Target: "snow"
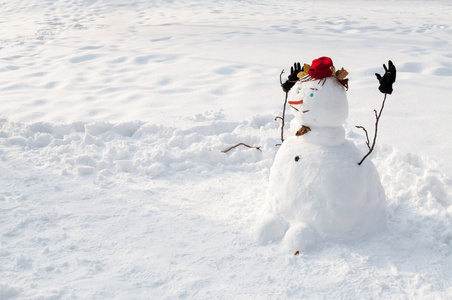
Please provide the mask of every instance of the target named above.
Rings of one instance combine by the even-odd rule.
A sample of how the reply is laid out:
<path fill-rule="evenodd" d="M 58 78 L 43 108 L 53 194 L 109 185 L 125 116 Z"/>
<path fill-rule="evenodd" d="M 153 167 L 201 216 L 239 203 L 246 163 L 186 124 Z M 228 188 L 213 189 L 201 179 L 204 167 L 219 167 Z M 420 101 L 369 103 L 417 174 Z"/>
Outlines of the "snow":
<path fill-rule="evenodd" d="M 443 298 L 452 298 L 452 173 L 450 84 L 452 73 L 450 3 L 446 1 L 305 1 L 149 1 L 6 1 L 0 2 L 0 299 L 27 299 L 230 298 Z M 278 243 L 260 245 L 253 240 L 252 229 L 265 202 L 271 168 L 280 142 L 280 119 L 284 97 L 279 84 L 279 73 L 297 61 L 307 62 L 324 55 L 332 57 L 336 66 L 349 70 L 349 117 L 345 126 L 347 138 L 355 140 L 365 153 L 365 137 L 354 125 L 374 128 L 374 109 L 379 109 L 382 99 L 374 73 L 382 73 L 382 64 L 391 59 L 399 71 L 392 95 L 388 97 L 380 123 L 377 146 L 372 158 L 387 196 L 388 230 L 358 241 L 324 243 L 313 252 L 296 255 Z M 240 146 L 226 153 L 220 152 L 240 142 L 260 147 L 261 151 Z"/>

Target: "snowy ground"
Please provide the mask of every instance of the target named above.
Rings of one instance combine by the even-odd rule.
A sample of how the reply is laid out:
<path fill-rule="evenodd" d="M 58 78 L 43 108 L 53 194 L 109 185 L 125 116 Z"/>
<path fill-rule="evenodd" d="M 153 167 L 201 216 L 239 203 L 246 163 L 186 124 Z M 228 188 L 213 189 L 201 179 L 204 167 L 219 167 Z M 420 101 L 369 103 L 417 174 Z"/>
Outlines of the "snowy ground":
<path fill-rule="evenodd" d="M 412 298 L 443 299 L 452 298 L 452 144 L 450 136 L 452 129 L 452 54 L 452 4 L 447 1 L 228 1 L 102 1 L 88 0 L 30 1 L 7 0 L 0 3 L 0 299 L 222 298 L 260 299 L 287 298 Z M 281 113 L 284 97 L 279 85 L 279 72 L 296 61 L 307 62 L 324 55 L 331 56 L 337 67 L 345 67 L 350 73 L 348 136 L 364 146 L 362 132 L 354 128 L 355 124 L 373 128 L 373 109 L 379 107 L 382 99 L 374 73 L 383 71 L 381 65 L 391 59 L 399 70 L 397 80 L 382 117 L 377 150 L 373 158 L 388 198 L 388 230 L 354 243 L 326 243 L 313 251 L 295 256 L 279 244 L 257 245 L 249 235 L 265 197 L 269 172 L 281 133 L 274 117 Z M 261 146 L 262 151 L 238 147 L 225 155 L 221 150 L 240 142 Z"/>

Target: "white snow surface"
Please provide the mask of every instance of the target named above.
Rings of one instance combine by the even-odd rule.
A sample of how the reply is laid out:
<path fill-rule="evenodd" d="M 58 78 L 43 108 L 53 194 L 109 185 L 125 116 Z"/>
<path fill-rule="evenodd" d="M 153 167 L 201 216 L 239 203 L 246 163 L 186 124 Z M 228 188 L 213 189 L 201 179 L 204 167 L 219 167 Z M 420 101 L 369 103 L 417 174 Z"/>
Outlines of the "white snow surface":
<path fill-rule="evenodd" d="M 0 299 L 335 299 L 380 298 L 450 299 L 452 295 L 452 157 L 450 133 L 452 129 L 452 52 L 452 4 L 448 1 L 225 1 L 121 1 L 84 0 L 30 1 L 5 0 L 0 6 Z M 309 63 L 320 56 L 331 56 L 337 69 L 343 67 L 350 73 L 349 114 L 345 135 L 366 150 L 364 132 L 354 127 L 362 124 L 372 133 L 375 120 L 373 110 L 380 107 L 382 98 L 374 72 L 383 73 L 382 64 L 392 59 L 398 71 L 393 94 L 389 96 L 379 125 L 377 148 L 371 158 L 378 171 L 387 197 L 388 229 L 355 242 L 327 242 L 313 251 L 296 255 L 278 243 L 258 245 L 250 233 L 264 204 L 270 169 L 280 141 L 280 121 L 273 118 L 281 114 L 285 96 L 279 85 L 279 73 L 297 61 Z M 261 147 L 261 151 L 240 146 L 226 153 L 220 152 L 240 142 Z M 285 135 L 292 117 L 287 114 Z"/>

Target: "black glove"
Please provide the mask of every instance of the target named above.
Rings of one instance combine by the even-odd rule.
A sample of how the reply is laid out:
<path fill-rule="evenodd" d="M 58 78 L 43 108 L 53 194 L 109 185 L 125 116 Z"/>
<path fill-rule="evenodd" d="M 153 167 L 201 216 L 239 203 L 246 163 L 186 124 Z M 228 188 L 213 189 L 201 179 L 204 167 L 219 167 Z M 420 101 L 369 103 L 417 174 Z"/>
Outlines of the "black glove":
<path fill-rule="evenodd" d="M 385 68 L 385 73 L 382 78 L 381 74 L 375 73 L 375 74 L 380 83 L 379 90 L 383 93 L 387 94 L 391 94 L 393 90 L 392 85 L 395 82 L 396 78 L 396 69 L 391 60 L 389 60 L 388 63 L 389 69 L 387 68 L 385 64 L 383 64 L 384 70 Z"/>
<path fill-rule="evenodd" d="M 297 77 L 298 73 L 302 71 L 302 69 L 300 63 L 298 62 L 299 63 L 294 63 L 294 65 L 295 66 L 291 67 L 291 72 L 289 76 L 288 75 L 288 80 L 284 83 L 282 84 L 282 88 L 284 92 L 289 92 L 289 91 L 294 85 L 299 78 Z"/>

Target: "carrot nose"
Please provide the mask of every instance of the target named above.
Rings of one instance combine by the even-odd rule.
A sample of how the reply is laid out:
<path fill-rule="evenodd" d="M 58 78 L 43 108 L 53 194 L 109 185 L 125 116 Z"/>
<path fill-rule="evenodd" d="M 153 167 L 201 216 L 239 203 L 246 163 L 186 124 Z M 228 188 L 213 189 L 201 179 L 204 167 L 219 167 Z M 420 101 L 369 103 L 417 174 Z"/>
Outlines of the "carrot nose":
<path fill-rule="evenodd" d="M 299 105 L 300 103 L 300 106 L 303 102 L 303 100 L 298 100 L 300 101 L 289 101 L 287 102 L 291 105 Z"/>

